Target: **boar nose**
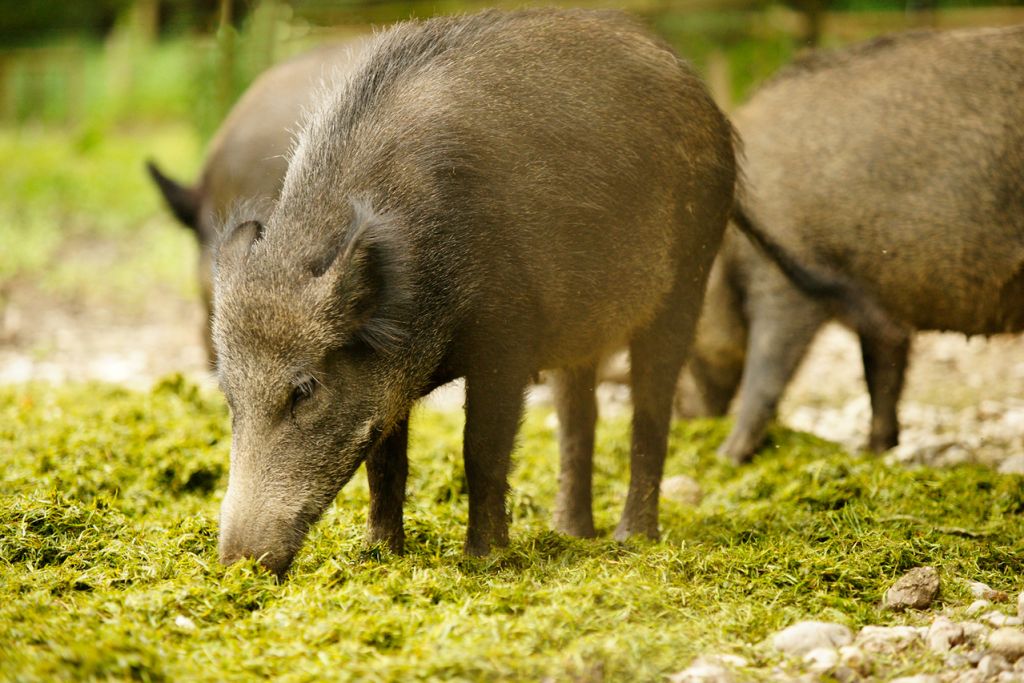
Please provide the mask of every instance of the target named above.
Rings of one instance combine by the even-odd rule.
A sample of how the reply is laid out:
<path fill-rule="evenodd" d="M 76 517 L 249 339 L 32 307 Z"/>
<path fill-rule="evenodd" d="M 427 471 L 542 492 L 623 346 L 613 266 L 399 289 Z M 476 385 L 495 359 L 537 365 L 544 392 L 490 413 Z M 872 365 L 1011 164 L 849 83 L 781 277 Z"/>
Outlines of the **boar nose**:
<path fill-rule="evenodd" d="M 248 542 L 230 530 L 222 530 L 219 546 L 219 559 L 222 564 L 229 565 L 243 559 L 254 558 L 264 567 L 278 576 L 278 578 L 283 578 L 292 563 L 294 553 L 279 549 L 274 550 L 259 543 Z"/>

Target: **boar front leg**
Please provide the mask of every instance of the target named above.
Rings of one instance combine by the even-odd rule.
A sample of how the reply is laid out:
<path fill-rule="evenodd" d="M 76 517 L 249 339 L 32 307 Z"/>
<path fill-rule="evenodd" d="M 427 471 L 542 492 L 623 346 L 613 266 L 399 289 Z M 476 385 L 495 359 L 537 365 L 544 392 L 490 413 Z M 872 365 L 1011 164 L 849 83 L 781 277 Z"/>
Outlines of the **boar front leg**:
<path fill-rule="evenodd" d="M 403 553 L 404 537 L 403 510 L 408 469 L 408 414 L 378 448 L 367 457 L 366 464 L 370 495 L 370 504 L 368 520 L 368 543 L 371 545 L 385 541 L 392 552 L 398 554 Z"/>
<path fill-rule="evenodd" d="M 869 448 L 873 451 L 879 452 L 887 450 L 897 445 L 899 434 L 897 407 L 903 386 L 910 348 L 910 336 L 905 337 L 899 344 L 893 344 L 867 336 L 861 335 L 860 339 L 865 378 L 871 402 L 872 413 L 869 443 Z"/>
<path fill-rule="evenodd" d="M 529 373 L 510 370 L 501 360 L 495 359 L 492 366 L 468 375 L 466 379 L 466 421 L 464 435 L 463 453 L 469 498 L 469 517 L 465 553 L 475 556 L 486 556 L 493 547 L 503 547 L 508 545 L 508 520 L 506 508 L 506 497 L 511 456 L 523 409 L 524 395 L 530 377 Z"/>
<path fill-rule="evenodd" d="M 572 536 L 589 538 L 595 536 L 592 508 L 592 477 L 597 409 L 595 397 L 596 365 L 562 369 L 553 373 L 554 397 L 559 423 L 560 470 L 559 477 L 559 488 L 556 500 L 554 525 L 558 531 Z"/>

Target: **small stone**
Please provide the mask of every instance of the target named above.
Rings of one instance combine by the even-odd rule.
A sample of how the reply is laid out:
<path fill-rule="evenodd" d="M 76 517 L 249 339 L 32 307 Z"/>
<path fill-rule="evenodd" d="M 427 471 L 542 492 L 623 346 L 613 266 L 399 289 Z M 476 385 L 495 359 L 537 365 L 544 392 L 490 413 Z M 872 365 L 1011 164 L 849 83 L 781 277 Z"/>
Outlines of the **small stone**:
<path fill-rule="evenodd" d="M 1013 671 L 1003 671 L 995 679 L 1000 683 L 1024 683 L 1024 675 Z"/>
<path fill-rule="evenodd" d="M 1004 657 L 1011 662 L 1016 661 L 1024 657 L 1024 632 L 1014 628 L 999 628 L 989 635 L 988 643 L 991 651 Z"/>
<path fill-rule="evenodd" d="M 703 497 L 703 492 L 698 482 L 689 476 L 683 475 L 669 477 L 664 479 L 661 484 L 661 494 L 665 499 L 682 504 L 687 505 L 695 506 L 699 505 Z"/>
<path fill-rule="evenodd" d="M 196 624 L 189 617 L 182 615 L 178 615 L 174 621 L 175 625 L 180 629 L 187 631 L 192 631 L 196 630 Z"/>
<path fill-rule="evenodd" d="M 941 683 L 941 680 L 939 676 L 931 674 L 920 674 L 916 675 L 891 679 L 891 683 Z"/>
<path fill-rule="evenodd" d="M 863 674 L 868 673 L 868 662 L 863 651 L 858 647 L 850 645 L 839 648 L 839 658 L 842 665 Z"/>
<path fill-rule="evenodd" d="M 982 651 L 978 650 L 974 650 L 969 652 L 965 655 L 968 661 L 971 666 L 977 666 L 986 653 Z"/>
<path fill-rule="evenodd" d="M 698 658 L 692 663 L 690 667 L 668 677 L 671 683 L 732 683 L 733 679 L 731 672 L 724 665 Z"/>
<path fill-rule="evenodd" d="M 998 472 L 1002 474 L 1024 474 L 1024 453 L 1007 458 L 999 465 Z"/>
<path fill-rule="evenodd" d="M 982 623 L 971 621 L 958 622 L 964 632 L 965 640 L 973 643 L 980 644 L 986 639 L 990 629 Z"/>
<path fill-rule="evenodd" d="M 922 638 L 915 628 L 906 626 L 894 626 L 890 627 L 878 626 L 866 626 L 859 633 L 855 643 L 866 652 L 873 653 L 897 653 L 905 650 Z"/>
<path fill-rule="evenodd" d="M 1020 617 L 1010 616 L 998 611 L 992 611 L 980 616 L 981 620 L 996 627 L 1002 627 L 1021 626 L 1024 622 Z"/>
<path fill-rule="evenodd" d="M 992 653 L 984 655 L 977 665 L 977 671 L 982 674 L 985 678 L 992 678 L 1005 671 L 1009 671 L 1011 667 L 1005 658 L 998 654 Z"/>
<path fill-rule="evenodd" d="M 963 643 L 966 638 L 963 627 L 944 616 L 938 616 L 928 629 L 926 636 L 929 648 L 934 652 L 940 653 L 947 652 L 955 646 Z"/>
<path fill-rule="evenodd" d="M 973 581 L 968 582 L 971 595 L 978 599 L 988 600 L 994 602 L 1004 602 L 1008 600 L 1008 594 L 1003 591 L 996 590 L 981 582 Z"/>
<path fill-rule="evenodd" d="M 808 652 L 803 658 L 803 662 L 811 672 L 823 673 L 834 668 L 839 661 L 839 654 L 836 649 L 829 647 L 818 647 Z"/>
<path fill-rule="evenodd" d="M 779 651 L 792 656 L 801 657 L 816 648 L 825 647 L 839 647 L 850 644 L 853 639 L 853 635 L 849 628 L 840 624 L 816 621 L 804 621 L 793 625 L 775 634 L 772 638 L 772 646 Z"/>
<path fill-rule="evenodd" d="M 971 664 L 968 658 L 962 654 L 957 652 L 952 652 L 944 660 L 944 666 L 948 669 L 962 669 L 971 666 Z"/>
<path fill-rule="evenodd" d="M 965 671 L 959 672 L 953 680 L 956 683 L 983 683 L 985 679 L 984 675 L 976 669 L 969 669 Z"/>
<path fill-rule="evenodd" d="M 939 579 L 937 571 L 932 567 L 916 567 L 896 581 L 894 585 L 886 592 L 884 602 L 886 608 L 899 611 L 909 608 L 916 609 L 925 609 L 930 605 L 937 595 L 939 590 Z"/>
<path fill-rule="evenodd" d="M 749 662 L 744 658 L 740 656 L 731 654 L 721 654 L 717 655 L 713 655 L 710 659 L 711 661 L 720 663 L 735 668 L 741 668 L 749 666 Z"/>
<path fill-rule="evenodd" d="M 983 611 L 992 605 L 987 599 L 974 600 L 966 610 L 966 614 L 969 616 L 973 616 Z"/>
<path fill-rule="evenodd" d="M 1024 656 L 1015 662 L 1014 667 L 1014 671 L 1020 672 L 1024 673 Z"/>
<path fill-rule="evenodd" d="M 830 673 L 831 678 L 836 680 L 839 683 L 854 683 L 860 680 L 861 676 L 855 669 L 844 666 L 839 666 Z"/>

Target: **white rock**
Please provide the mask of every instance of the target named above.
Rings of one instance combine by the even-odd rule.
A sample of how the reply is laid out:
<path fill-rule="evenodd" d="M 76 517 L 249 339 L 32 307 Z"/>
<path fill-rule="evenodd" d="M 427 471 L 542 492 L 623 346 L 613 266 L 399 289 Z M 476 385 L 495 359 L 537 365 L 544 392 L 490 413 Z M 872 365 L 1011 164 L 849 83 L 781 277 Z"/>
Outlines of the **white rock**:
<path fill-rule="evenodd" d="M 733 679 L 731 672 L 723 665 L 701 659 L 697 659 L 686 669 L 669 676 L 670 683 L 732 683 Z"/>
<path fill-rule="evenodd" d="M 988 644 L 991 651 L 1000 655 L 1012 662 L 1016 661 L 1024 657 L 1024 632 L 1014 628 L 1007 628 L 1003 627 L 996 630 L 989 635 Z"/>
<path fill-rule="evenodd" d="M 1024 454 L 1019 454 L 1006 458 L 999 466 L 998 471 L 1003 474 L 1024 474 Z"/>
<path fill-rule="evenodd" d="M 992 611 L 982 615 L 981 620 L 996 627 L 1008 627 L 1024 625 L 1024 620 L 1019 617 L 1010 616 L 998 611 Z"/>
<path fill-rule="evenodd" d="M 703 492 L 698 482 L 689 476 L 683 475 L 669 477 L 664 479 L 661 484 L 661 495 L 666 499 L 682 504 L 695 506 L 699 505 L 703 497 Z"/>
<path fill-rule="evenodd" d="M 970 616 L 976 615 L 991 606 L 991 604 L 986 598 L 973 601 L 970 606 L 967 608 L 965 613 Z"/>
<path fill-rule="evenodd" d="M 921 636 L 915 627 L 903 626 L 866 626 L 861 630 L 856 639 L 856 644 L 866 652 L 873 653 L 896 653 L 905 650 L 920 640 Z"/>
<path fill-rule="evenodd" d="M 842 665 L 861 673 L 866 673 L 868 666 L 868 661 L 863 651 L 858 647 L 850 645 L 839 648 L 839 658 Z"/>
<path fill-rule="evenodd" d="M 855 683 L 861 679 L 861 674 L 857 671 L 849 667 L 843 666 L 838 666 L 827 674 L 838 683 Z"/>
<path fill-rule="evenodd" d="M 920 674 L 918 675 L 903 677 L 892 679 L 890 683 L 941 683 L 941 680 L 939 676 L 931 674 Z"/>
<path fill-rule="evenodd" d="M 1011 667 L 1005 658 L 998 654 L 986 654 L 980 661 L 977 666 L 977 671 L 982 674 L 985 678 L 993 678 L 1002 672 L 1010 670 Z"/>
<path fill-rule="evenodd" d="M 179 628 L 186 631 L 194 631 L 197 627 L 193 620 L 186 616 L 182 615 L 178 615 L 174 621 L 175 625 Z"/>
<path fill-rule="evenodd" d="M 908 608 L 917 609 L 927 608 L 937 596 L 939 589 L 939 577 L 937 572 L 932 566 L 914 568 L 895 582 L 886 592 L 884 600 L 884 606 L 890 609 L 900 611 Z"/>
<path fill-rule="evenodd" d="M 971 666 L 970 661 L 966 656 L 958 652 L 951 652 L 944 660 L 944 666 L 948 669 L 963 669 Z"/>
<path fill-rule="evenodd" d="M 1015 671 L 1024 673 L 1024 656 L 1015 662 L 1014 667 Z"/>
<path fill-rule="evenodd" d="M 775 634 L 772 638 L 772 646 L 779 651 L 794 656 L 801 657 L 816 648 L 827 647 L 839 647 L 850 644 L 853 639 L 853 635 L 849 628 L 840 624 L 816 621 L 803 621 L 793 625 Z"/>
<path fill-rule="evenodd" d="M 996 590 L 981 582 L 973 581 L 969 581 L 968 584 L 972 596 L 978 599 L 988 600 L 994 602 L 1004 602 L 1008 599 L 1008 595 L 1003 591 Z"/>
<path fill-rule="evenodd" d="M 741 668 L 749 666 L 749 662 L 744 658 L 740 656 L 731 654 L 718 654 L 710 657 L 708 661 L 717 662 L 735 668 Z"/>
<path fill-rule="evenodd" d="M 983 683 L 985 680 L 985 676 L 976 669 L 971 669 L 957 673 L 955 678 L 951 679 L 956 683 Z"/>
<path fill-rule="evenodd" d="M 808 652 L 803 658 L 803 662 L 811 672 L 822 673 L 832 669 L 839 663 L 839 653 L 835 648 L 827 647 L 818 647 Z"/>
<path fill-rule="evenodd" d="M 982 623 L 971 621 L 965 621 L 958 623 L 964 631 L 965 639 L 973 643 L 981 643 L 986 639 L 990 629 Z"/>
<path fill-rule="evenodd" d="M 947 652 L 953 647 L 964 642 L 965 636 L 963 627 L 944 616 L 938 616 L 928 629 L 926 636 L 929 648 L 933 651 L 939 653 Z"/>
<path fill-rule="evenodd" d="M 1013 671 L 1003 671 L 996 678 L 997 683 L 1024 683 L 1024 674 Z"/>

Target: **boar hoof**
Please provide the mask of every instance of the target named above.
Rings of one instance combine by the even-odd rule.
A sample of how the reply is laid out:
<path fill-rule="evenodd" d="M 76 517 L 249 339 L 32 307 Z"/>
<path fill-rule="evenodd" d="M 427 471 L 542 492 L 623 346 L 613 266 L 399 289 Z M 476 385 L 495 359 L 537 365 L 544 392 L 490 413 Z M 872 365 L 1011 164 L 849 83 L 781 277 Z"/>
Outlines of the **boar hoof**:
<path fill-rule="evenodd" d="M 391 532 L 383 530 L 371 528 L 367 535 L 367 546 L 372 547 L 380 543 L 385 543 L 392 554 L 401 555 L 404 551 L 404 531 L 400 529 L 396 532 Z"/>
<path fill-rule="evenodd" d="M 625 520 L 621 520 L 613 535 L 614 539 L 619 542 L 625 542 L 631 538 L 638 537 L 645 537 L 653 541 L 659 540 L 660 536 L 656 521 L 652 524 L 640 524 L 630 523 Z"/>
<path fill-rule="evenodd" d="M 555 530 L 561 533 L 570 536 L 580 538 L 593 538 L 597 536 L 593 520 L 592 515 L 588 514 L 573 515 L 565 513 L 556 513 L 554 523 Z"/>
<path fill-rule="evenodd" d="M 723 461 L 736 466 L 743 465 L 751 460 L 756 449 L 754 444 L 747 438 L 739 436 L 734 431 L 717 451 L 718 457 Z"/>
<path fill-rule="evenodd" d="M 889 433 L 885 434 L 871 434 L 868 446 L 870 451 L 877 453 L 881 453 L 889 450 L 898 444 L 898 434 L 894 433 Z"/>

